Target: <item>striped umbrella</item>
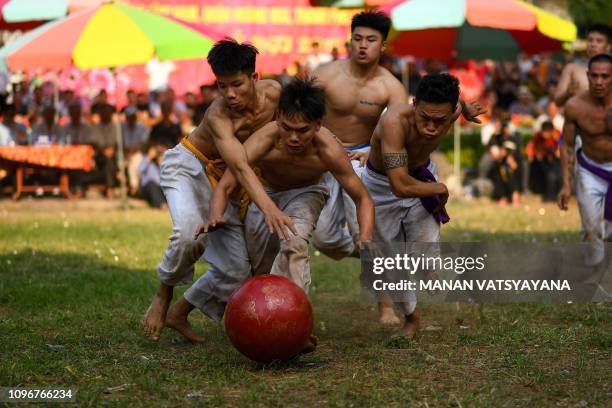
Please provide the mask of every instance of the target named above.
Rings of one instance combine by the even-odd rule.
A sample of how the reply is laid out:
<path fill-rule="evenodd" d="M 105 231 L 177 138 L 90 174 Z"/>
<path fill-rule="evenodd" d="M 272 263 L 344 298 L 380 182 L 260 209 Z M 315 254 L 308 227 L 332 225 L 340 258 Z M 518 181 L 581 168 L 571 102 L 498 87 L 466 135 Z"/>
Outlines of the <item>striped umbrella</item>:
<path fill-rule="evenodd" d="M 29 30 L 39 26 L 50 20 L 61 18 L 71 13 L 103 3 L 106 0 L 0 0 L 0 30 L 6 30 L 10 31 L 19 30 Z"/>
<path fill-rule="evenodd" d="M 402 55 L 413 55 L 419 57 L 443 59 L 456 58 L 461 60 L 470 59 L 514 60 L 521 51 L 530 54 L 560 50 L 563 42 L 576 40 L 576 26 L 572 23 L 527 3 L 517 0 L 407 0 L 398 3 L 393 3 L 383 8 L 391 16 L 393 29 L 390 38 L 390 44 L 394 53 Z"/>
<path fill-rule="evenodd" d="M 14 71 L 33 69 L 37 68 L 58 69 L 74 66 L 80 69 L 87 69 L 148 63 L 154 56 L 161 60 L 193 59 L 206 56 L 215 41 L 222 36 L 207 30 L 171 17 L 167 17 L 120 3 L 107 2 L 71 15 L 62 19 L 47 23 L 0 49 L 0 69 Z"/>
<path fill-rule="evenodd" d="M 12 31 L 15 30 L 28 30 L 38 26 L 49 20 L 60 18 L 66 15 L 68 11 L 68 0 L 47 0 L 43 1 L 37 0 L 0 0 L 0 29 Z"/>

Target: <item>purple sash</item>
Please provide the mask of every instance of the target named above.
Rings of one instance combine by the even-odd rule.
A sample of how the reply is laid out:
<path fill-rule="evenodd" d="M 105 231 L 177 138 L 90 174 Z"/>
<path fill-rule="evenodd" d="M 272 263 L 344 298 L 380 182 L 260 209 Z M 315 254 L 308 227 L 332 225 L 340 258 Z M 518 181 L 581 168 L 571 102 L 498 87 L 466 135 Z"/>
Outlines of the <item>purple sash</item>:
<path fill-rule="evenodd" d="M 442 223 L 444 224 L 449 222 L 450 218 L 445 208 L 443 207 L 436 213 L 433 211 L 437 208 L 441 201 L 438 195 L 433 196 L 419 197 L 423 206 L 434 218 L 438 223 Z M 429 159 L 427 162 L 410 173 L 411 176 L 422 182 L 437 182 L 434 176 L 428 168 L 430 161 Z M 367 168 L 375 173 L 386 177 L 387 175 L 372 166 L 369 160 L 367 162 Z"/>
<path fill-rule="evenodd" d="M 612 222 L 612 172 L 607 171 L 599 167 L 588 162 L 585 158 L 583 154 L 582 149 L 579 149 L 576 154 L 577 160 L 580 165 L 587 170 L 593 174 L 603 179 L 608 182 L 608 189 L 607 189 L 604 207 L 604 218 L 608 221 Z"/>
<path fill-rule="evenodd" d="M 419 197 L 423 206 L 434 218 L 439 223 L 445 224 L 449 222 L 450 218 L 444 206 L 436 213 L 433 211 L 437 208 L 441 201 L 438 195 L 431 196 Z M 413 177 L 422 182 L 437 182 L 432 172 L 427 168 L 432 160 L 428 160 L 427 162 L 410 173 Z"/>

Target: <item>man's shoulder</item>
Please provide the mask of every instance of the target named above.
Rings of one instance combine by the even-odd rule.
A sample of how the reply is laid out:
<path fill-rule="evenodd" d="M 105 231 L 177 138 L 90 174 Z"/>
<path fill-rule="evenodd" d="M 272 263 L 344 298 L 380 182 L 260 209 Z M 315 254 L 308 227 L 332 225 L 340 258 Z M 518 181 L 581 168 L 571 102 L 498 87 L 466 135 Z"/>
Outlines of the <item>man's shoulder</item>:
<path fill-rule="evenodd" d="M 331 78 L 335 77 L 341 72 L 343 72 L 348 60 L 337 60 L 327 63 L 323 64 L 313 71 L 312 75 L 321 85 L 325 85 L 326 81 L 327 81 Z"/>
<path fill-rule="evenodd" d="M 276 100 L 279 98 L 281 90 L 281 86 L 279 82 L 275 80 L 271 79 L 264 79 L 266 80 L 261 80 L 256 83 L 257 90 L 264 93 L 268 99 Z"/>
<path fill-rule="evenodd" d="M 393 83 L 397 83 L 401 84 L 401 83 L 389 70 L 384 67 L 379 65 L 377 68 L 376 73 L 376 77 L 385 81 L 388 81 Z"/>
<path fill-rule="evenodd" d="M 387 111 L 383 114 L 382 118 L 385 120 L 399 120 L 408 119 L 414 112 L 414 105 L 411 103 L 394 103 L 388 107 Z"/>
<path fill-rule="evenodd" d="M 339 154 L 342 155 L 344 154 L 344 149 L 339 139 L 328 129 L 322 126 L 316 134 L 316 144 L 318 153 L 322 159 L 326 159 L 337 160 Z"/>
<path fill-rule="evenodd" d="M 209 106 L 206 110 L 204 116 L 203 121 L 213 121 L 220 118 L 230 118 L 230 112 L 227 106 L 223 97 L 219 96 L 212 101 Z"/>
<path fill-rule="evenodd" d="M 340 144 L 339 140 L 332 131 L 327 128 L 323 126 L 321 126 L 321 128 L 317 131 L 316 135 L 317 139 L 320 143 L 327 144 Z"/>
<path fill-rule="evenodd" d="M 568 99 L 565 105 L 565 115 L 573 115 L 584 107 L 585 104 L 591 104 L 591 103 L 588 91 L 584 91 L 575 95 Z"/>
<path fill-rule="evenodd" d="M 275 121 L 271 121 L 253 133 L 247 140 L 249 140 L 254 137 L 252 136 L 259 137 L 267 138 L 270 137 L 276 137 L 278 133 L 279 128 L 278 127 L 278 123 Z"/>
<path fill-rule="evenodd" d="M 586 64 L 582 62 L 575 61 L 569 63 L 564 67 L 563 71 L 566 71 L 573 75 L 576 73 L 582 73 L 586 72 L 587 68 Z"/>

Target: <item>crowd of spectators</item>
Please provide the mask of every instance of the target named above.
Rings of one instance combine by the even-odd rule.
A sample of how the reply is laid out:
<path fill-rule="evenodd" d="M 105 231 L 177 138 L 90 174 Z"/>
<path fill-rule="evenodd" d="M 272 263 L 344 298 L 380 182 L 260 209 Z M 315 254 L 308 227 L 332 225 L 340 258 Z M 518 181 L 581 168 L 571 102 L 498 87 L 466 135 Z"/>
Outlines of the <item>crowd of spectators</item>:
<path fill-rule="evenodd" d="M 58 97 L 43 91 L 43 87 L 20 82 L 14 86 L 9 96 L 0 97 L 0 145 L 89 144 L 95 149 L 95 168 L 93 172 L 74 174 L 71 187 L 81 194 L 91 185 L 102 186 L 107 196 L 112 197 L 121 177 L 125 177 L 131 195 L 144 197 L 152 206 L 163 206 L 163 196 L 159 187 L 159 163 L 165 150 L 174 146 L 200 123 L 207 108 L 218 94 L 215 84 L 201 86 L 198 94 L 189 92 L 179 97 L 167 86 L 157 88 L 149 93 L 127 90 L 125 106 L 109 104 L 109 95 L 102 89 L 91 101 L 69 90 L 61 90 Z M 562 52 L 532 56 L 520 55 L 516 61 L 451 62 L 383 56 L 380 63 L 406 84 L 409 92 L 415 89 L 422 75 L 434 72 L 448 71 L 452 73 L 463 72 L 476 79 L 479 101 L 488 111 L 480 131 L 485 152 L 480 159 L 477 172 L 479 180 L 488 179 L 492 185 L 490 196 L 503 205 L 519 205 L 522 193 L 527 190 L 541 195 L 544 200 L 554 200 L 561 186 L 561 176 L 559 146 L 563 124 L 563 111 L 558 94 L 558 88 L 564 89 L 565 99 L 573 91 L 562 73 L 564 66 L 571 62 L 586 63 L 586 56 Z M 295 75 L 309 75 L 319 66 L 342 58 L 337 47 L 328 53 L 314 42 L 309 56 L 285 70 L 276 78 L 283 85 Z M 117 133 L 121 130 L 127 166 L 125 172 L 119 172 L 117 157 Z M 606 47 L 610 45 L 610 27 L 597 25 L 594 30 Z M 344 57 L 350 49 L 344 44 Z"/>
<path fill-rule="evenodd" d="M 12 91 L 0 96 L 0 146 L 56 145 L 91 145 L 95 151 L 93 172 L 77 171 L 71 172 L 71 190 L 78 195 L 85 194 L 89 187 L 95 187 L 110 198 L 116 195 L 120 180 L 124 176 L 130 195 L 143 197 L 154 207 L 164 207 L 164 200 L 159 187 L 159 164 L 164 151 L 173 147 L 199 124 L 208 106 L 218 94 L 215 85 L 202 85 L 198 96 L 190 92 L 178 98 L 170 87 L 150 93 L 139 93 L 128 89 L 124 106 L 117 106 L 109 102 L 109 95 L 103 89 L 90 100 L 69 90 L 62 90 L 58 92 L 43 92 L 45 88 L 52 88 L 52 84 L 32 85 L 25 83 L 13 84 Z M 120 171 L 118 165 L 118 149 L 119 131 L 121 135 L 126 164 L 124 173 Z M 32 184 L 45 183 L 49 172 L 44 175 L 33 173 L 27 182 Z M 11 174 L 5 172 L 5 177 L 0 182 L 5 185 L 12 183 Z"/>

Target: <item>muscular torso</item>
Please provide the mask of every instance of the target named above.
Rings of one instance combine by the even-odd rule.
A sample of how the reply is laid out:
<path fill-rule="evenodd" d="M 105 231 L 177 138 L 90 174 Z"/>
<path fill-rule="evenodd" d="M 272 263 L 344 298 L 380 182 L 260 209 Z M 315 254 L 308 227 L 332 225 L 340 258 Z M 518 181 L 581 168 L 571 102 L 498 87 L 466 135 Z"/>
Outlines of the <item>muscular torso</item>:
<path fill-rule="evenodd" d="M 419 135 L 416 129 L 414 121 L 414 110 L 411 105 L 405 104 L 395 119 L 400 120 L 405 142 L 404 146 L 408 155 L 409 172 L 425 164 L 429 160 L 431 152 L 435 151 L 450 128 L 450 126 L 442 132 L 441 136 L 431 139 L 427 139 Z M 381 141 L 381 126 L 379 125 L 375 130 L 371 140 L 371 149 L 369 159 L 372 166 L 378 170 L 384 172 L 384 165 L 382 156 Z"/>
<path fill-rule="evenodd" d="M 567 114 L 579 128 L 579 134 L 582 140 L 582 148 L 585 154 L 594 161 L 601 163 L 608 163 L 612 162 L 612 130 L 607 122 L 609 115 L 612 115 L 612 98 L 604 105 L 595 104 L 586 92 L 571 99 L 568 103 L 567 110 Z"/>
<path fill-rule="evenodd" d="M 381 114 L 389 102 L 390 97 L 389 86 L 403 86 L 387 71 L 380 66 L 373 77 L 365 79 L 357 78 L 350 73 L 349 66 L 350 60 L 342 60 L 327 65 L 315 72 L 317 83 L 325 89 L 326 99 L 326 115 L 322 124 L 336 135 L 345 147 L 354 146 L 368 142 Z"/>
<path fill-rule="evenodd" d="M 222 97 L 218 97 L 211 105 L 209 109 L 217 112 L 230 118 L 232 122 L 234 130 L 234 136 L 242 143 L 254 132 L 262 127 L 266 124 L 275 119 L 279 91 L 277 86 L 274 86 L 275 81 L 264 80 L 256 82 L 256 94 L 257 102 L 255 112 L 234 112 L 229 109 Z M 215 145 L 210 127 L 207 122 L 210 114 L 215 112 L 208 112 L 200 124 L 188 137 L 189 141 L 208 158 L 212 160 L 222 159 Z"/>
<path fill-rule="evenodd" d="M 289 153 L 283 146 L 283 142 L 277 133 L 273 136 L 275 140 L 270 150 L 260 159 L 255 164 L 260 171 L 263 183 L 275 191 L 282 191 L 290 189 L 303 187 L 320 183 L 324 173 L 329 170 L 323 157 L 323 152 L 332 143 L 338 146 L 338 141 L 330 134 L 328 130 L 322 128 L 312 141 L 312 145 L 303 152 L 296 154 Z"/>

